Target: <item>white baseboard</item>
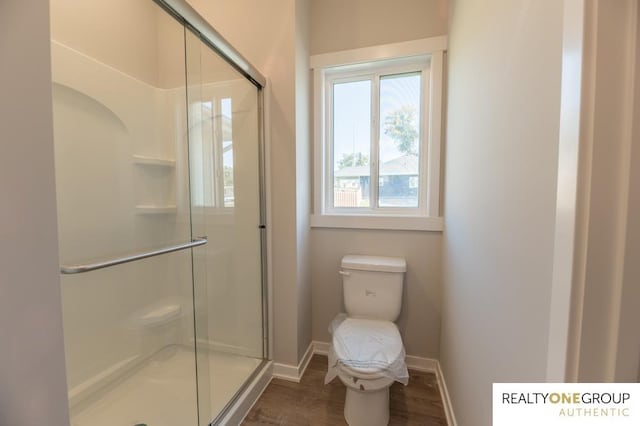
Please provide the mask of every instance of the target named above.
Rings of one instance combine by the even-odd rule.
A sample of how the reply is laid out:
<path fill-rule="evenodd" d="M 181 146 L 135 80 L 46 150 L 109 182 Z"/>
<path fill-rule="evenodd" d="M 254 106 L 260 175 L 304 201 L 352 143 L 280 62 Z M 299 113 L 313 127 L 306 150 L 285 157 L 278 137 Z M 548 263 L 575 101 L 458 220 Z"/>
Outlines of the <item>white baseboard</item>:
<path fill-rule="evenodd" d="M 404 358 L 408 369 L 413 370 L 427 372 L 436 373 L 438 366 L 438 361 L 434 359 L 422 357 L 408 355 Z"/>
<path fill-rule="evenodd" d="M 250 411 L 258 400 L 270 382 L 273 374 L 273 362 L 268 362 L 262 369 L 243 393 L 234 403 L 226 414 L 218 423 L 220 425 L 239 425 Z"/>
<path fill-rule="evenodd" d="M 407 355 L 406 360 L 407 366 L 409 370 L 414 370 L 419 371 L 430 372 L 435 374 L 443 405 L 448 426 L 457 426 L 445 380 L 439 361 L 435 359 Z"/>
<path fill-rule="evenodd" d="M 301 376 L 298 374 L 299 368 L 298 366 L 286 364 L 278 363 L 273 363 L 273 377 L 276 378 L 293 382 L 298 383 L 300 382 Z"/>
<path fill-rule="evenodd" d="M 313 347 L 313 353 L 316 354 L 323 355 L 327 356 L 330 348 L 330 343 L 317 341 L 313 341 L 312 343 Z"/>
<path fill-rule="evenodd" d="M 450 397 L 448 391 L 442 370 L 439 362 L 437 362 L 437 366 L 436 375 L 437 380 L 440 391 L 447 422 L 448 426 L 457 426 L 457 424 L 453 410 Z"/>
<path fill-rule="evenodd" d="M 298 365 L 293 365 L 278 363 L 273 363 L 273 377 L 297 383 L 299 383 L 314 353 L 313 346 L 313 342 L 311 342 L 308 347 Z"/>

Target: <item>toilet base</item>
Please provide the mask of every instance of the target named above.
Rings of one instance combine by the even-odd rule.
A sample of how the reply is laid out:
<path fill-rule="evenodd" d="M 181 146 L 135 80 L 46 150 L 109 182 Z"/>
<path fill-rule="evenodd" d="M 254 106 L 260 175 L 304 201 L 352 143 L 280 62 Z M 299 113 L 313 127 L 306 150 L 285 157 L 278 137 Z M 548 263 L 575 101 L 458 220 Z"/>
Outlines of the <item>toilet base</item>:
<path fill-rule="evenodd" d="M 389 387 L 374 391 L 360 391 L 347 386 L 344 413 L 345 418 L 349 426 L 387 426 L 389 421 Z"/>

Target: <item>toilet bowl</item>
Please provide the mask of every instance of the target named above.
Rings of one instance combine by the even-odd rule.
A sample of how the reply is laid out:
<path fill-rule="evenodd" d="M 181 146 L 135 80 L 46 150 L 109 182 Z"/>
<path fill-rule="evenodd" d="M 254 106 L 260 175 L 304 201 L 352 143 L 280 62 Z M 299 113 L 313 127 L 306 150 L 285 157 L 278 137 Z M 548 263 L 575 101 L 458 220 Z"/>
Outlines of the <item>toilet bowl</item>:
<path fill-rule="evenodd" d="M 338 361 L 338 376 L 347 389 L 344 412 L 345 418 L 350 426 L 368 425 L 375 426 L 388 425 L 389 413 L 389 387 L 398 379 L 403 380 L 404 352 L 401 337 L 395 324 L 389 321 L 346 318 L 334 332 L 332 347 Z"/>
<path fill-rule="evenodd" d="M 339 314 L 330 327 L 333 336 L 331 348 L 329 352 L 329 369 L 325 382 L 327 383 L 337 376 L 347 388 L 344 411 L 345 419 L 350 426 L 381 426 L 389 424 L 389 388 L 395 380 L 407 385 L 408 375 L 405 360 L 405 352 L 400 334 L 394 322 L 398 317 L 401 307 L 403 278 L 406 267 L 405 259 L 349 255 L 343 258 L 341 273 L 343 277 L 343 290 L 347 314 Z"/>

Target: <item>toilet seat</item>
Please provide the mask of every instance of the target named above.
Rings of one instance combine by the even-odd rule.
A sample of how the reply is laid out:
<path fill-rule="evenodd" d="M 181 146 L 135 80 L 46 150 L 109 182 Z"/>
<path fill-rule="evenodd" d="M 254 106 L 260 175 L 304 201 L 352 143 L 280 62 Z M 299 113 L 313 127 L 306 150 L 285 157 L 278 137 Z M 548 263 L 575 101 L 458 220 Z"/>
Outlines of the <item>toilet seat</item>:
<path fill-rule="evenodd" d="M 361 379 L 375 379 L 392 371 L 398 367 L 406 371 L 406 367 L 404 363 L 404 350 L 402 340 L 396 325 L 392 322 L 387 321 L 351 318 L 346 318 L 334 332 L 332 345 L 341 369 L 346 373 Z"/>

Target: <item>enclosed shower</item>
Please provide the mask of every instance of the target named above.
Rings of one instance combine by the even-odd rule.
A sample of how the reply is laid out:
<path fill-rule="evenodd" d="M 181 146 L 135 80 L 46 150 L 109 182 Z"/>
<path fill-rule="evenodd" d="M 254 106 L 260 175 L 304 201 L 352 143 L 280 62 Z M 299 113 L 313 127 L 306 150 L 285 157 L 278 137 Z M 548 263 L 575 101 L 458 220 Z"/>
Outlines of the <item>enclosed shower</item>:
<path fill-rule="evenodd" d="M 94 0 L 51 0 L 51 12 L 55 158 L 66 365 L 72 426 L 152 425 L 157 426 L 207 425 L 220 419 L 251 380 L 266 364 L 267 355 L 262 110 L 264 78 L 183 1 L 121 0 L 109 2 Z"/>

